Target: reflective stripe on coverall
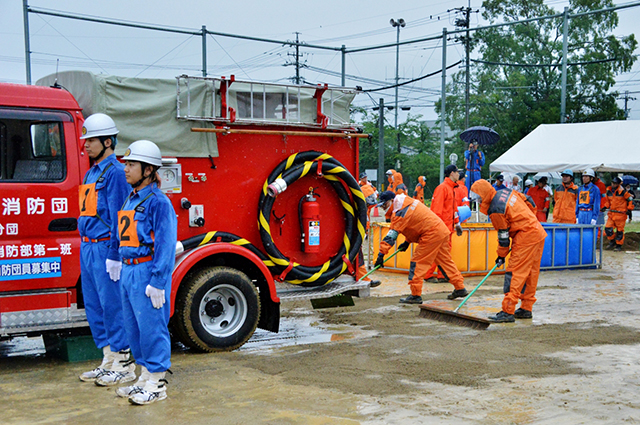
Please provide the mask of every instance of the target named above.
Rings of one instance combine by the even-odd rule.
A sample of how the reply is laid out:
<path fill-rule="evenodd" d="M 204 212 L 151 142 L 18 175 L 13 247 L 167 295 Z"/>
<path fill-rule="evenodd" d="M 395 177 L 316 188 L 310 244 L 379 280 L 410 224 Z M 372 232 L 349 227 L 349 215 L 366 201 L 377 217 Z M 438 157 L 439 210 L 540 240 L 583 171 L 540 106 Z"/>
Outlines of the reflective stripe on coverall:
<path fill-rule="evenodd" d="M 175 212 L 168 198 L 160 190 L 154 182 L 139 191 L 132 192 L 122 209 L 121 214 L 128 211 L 134 218 L 125 229 L 121 217 L 119 232 L 121 242 L 119 251 L 123 259 L 131 259 L 152 256 L 152 260 L 133 265 L 123 264 L 121 281 L 125 328 L 133 356 L 138 364 L 144 366 L 152 373 L 166 371 L 170 366 L 171 347 L 168 326 L 170 312 L 171 276 L 175 261 L 175 250 L 177 239 L 177 221 Z M 165 304 L 159 309 L 154 308 L 150 299 L 145 294 L 147 284 L 165 291 Z M 122 239 L 128 237 L 133 240 L 136 236 L 139 243 L 130 243 L 128 247 Z"/>
<path fill-rule="evenodd" d="M 607 188 L 606 195 L 603 199 L 603 207 L 608 208 L 607 220 L 605 228 L 605 234 L 610 241 L 615 241 L 617 245 L 622 246 L 624 242 L 624 230 L 626 222 L 628 210 L 633 210 L 633 198 L 622 186 L 618 186 L 617 190 L 614 191 L 611 187 Z M 614 227 L 616 230 L 614 233 Z"/>
<path fill-rule="evenodd" d="M 464 151 L 465 161 L 465 167 L 467 172 L 466 185 L 469 190 L 472 184 L 477 180 L 481 179 L 481 171 L 482 167 L 485 163 L 485 157 L 482 152 L 477 150 L 471 153 L 468 149 Z"/>
<path fill-rule="evenodd" d="M 531 187 L 527 193 L 528 196 L 532 198 L 535 204 L 536 208 L 536 216 L 539 222 L 546 222 L 547 220 L 548 211 L 550 204 L 550 197 L 548 192 L 544 188 L 540 188 L 537 184 L 536 186 Z M 544 211 L 545 207 L 547 210 L 546 212 Z"/>
<path fill-rule="evenodd" d="M 80 259 L 83 297 L 86 315 L 95 344 L 100 349 L 109 345 L 114 352 L 129 348 L 123 322 L 120 283 L 112 281 L 106 270 L 106 259 L 120 261 L 121 257 L 118 253 L 117 224 L 117 213 L 131 189 L 125 178 L 123 165 L 118 162 L 115 155 L 111 154 L 92 166 L 86 173 L 79 195 L 81 215 L 78 220 L 79 235 L 97 242 L 81 242 Z M 87 198 L 89 191 L 94 195 Z"/>
<path fill-rule="evenodd" d="M 600 192 L 597 186 L 591 182 L 580 187 L 578 193 L 578 203 L 576 207 L 577 223 L 580 224 L 590 224 L 593 219 L 597 220 L 601 203 L 601 197 Z"/>
<path fill-rule="evenodd" d="M 554 196 L 554 202 L 555 202 L 552 222 L 555 223 L 576 224 L 576 204 L 578 196 L 578 186 L 571 182 L 568 184 L 562 184 L 557 187 Z"/>
<path fill-rule="evenodd" d="M 411 243 L 418 243 L 418 247 L 414 249 L 410 264 L 409 279 L 409 284 L 411 288 L 411 294 L 418 296 L 422 294 L 423 279 L 429 266 L 435 262 L 441 266 L 455 289 L 464 289 L 464 280 L 452 258 L 449 245 L 450 232 L 440 218 L 434 214 L 431 210 L 417 200 L 403 195 L 397 195 L 394 201 L 394 213 L 389 232 L 381 243 L 379 252 L 386 255 L 395 243 L 398 233 L 402 233 L 407 241 Z"/>
<path fill-rule="evenodd" d="M 508 314 L 514 314 L 519 298 L 521 302 L 521 308 L 531 311 L 536 300 L 535 296 L 540 269 L 540 265 L 546 233 L 542 226 L 526 203 L 525 197 L 522 193 L 510 190 L 504 190 L 496 193 L 489 183 L 484 180 L 480 180 L 473 185 L 472 191 L 478 194 L 483 200 L 479 210 L 489 216 L 492 224 L 498 232 L 498 244 L 497 255 L 505 258 L 508 253 L 511 245 L 511 254 L 505 275 L 504 290 L 505 294 L 502 305 L 502 311 Z"/>

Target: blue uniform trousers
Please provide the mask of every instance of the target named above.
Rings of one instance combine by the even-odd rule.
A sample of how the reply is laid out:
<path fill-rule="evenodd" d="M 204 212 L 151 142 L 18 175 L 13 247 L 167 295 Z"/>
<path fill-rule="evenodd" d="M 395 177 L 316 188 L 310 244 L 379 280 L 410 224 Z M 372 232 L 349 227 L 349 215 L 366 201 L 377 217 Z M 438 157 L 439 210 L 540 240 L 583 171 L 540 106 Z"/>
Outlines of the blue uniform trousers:
<path fill-rule="evenodd" d="M 171 276 L 168 277 L 169 281 L 165 287 L 165 303 L 161 309 L 154 309 L 150 298 L 146 296 L 145 291 L 151 279 L 152 261 L 134 265 L 123 264 L 121 280 L 124 320 L 127 337 L 130 342 L 131 351 L 138 365 L 145 366 L 150 373 L 163 372 L 170 368 L 171 347 L 168 326 L 170 315 L 170 310 Z"/>
<path fill-rule="evenodd" d="M 111 280 L 105 265 L 109 248 L 109 241 L 81 242 L 81 270 L 82 290 L 86 315 L 96 346 L 101 349 L 109 344 L 112 351 L 119 351 L 129 348 L 123 322 L 120 282 L 115 282 Z"/>
<path fill-rule="evenodd" d="M 481 172 L 479 171 L 467 171 L 466 174 L 466 179 L 465 183 L 469 192 L 471 191 L 471 187 L 474 182 L 481 179 Z"/>

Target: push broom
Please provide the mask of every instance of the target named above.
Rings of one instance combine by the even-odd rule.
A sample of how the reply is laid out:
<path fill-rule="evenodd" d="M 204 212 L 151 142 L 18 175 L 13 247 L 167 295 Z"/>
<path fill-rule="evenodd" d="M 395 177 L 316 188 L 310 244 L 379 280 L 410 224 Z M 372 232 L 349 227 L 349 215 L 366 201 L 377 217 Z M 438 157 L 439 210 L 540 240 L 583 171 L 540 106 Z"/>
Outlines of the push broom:
<path fill-rule="evenodd" d="M 383 266 L 376 266 L 378 267 L 374 267 L 374 268 L 359 279 L 358 282 L 360 282 L 371 274 Z M 383 264 L 388 261 L 401 251 L 400 250 L 396 250 L 395 252 L 390 255 L 390 256 L 383 260 Z"/>
<path fill-rule="evenodd" d="M 465 297 L 454 311 L 445 310 L 430 306 L 424 304 L 420 305 L 420 317 L 422 317 L 439 321 L 467 327 L 475 329 L 487 329 L 491 323 L 489 320 L 460 313 L 457 312 L 491 275 L 495 271 L 499 264 L 496 264 L 474 289 Z"/>

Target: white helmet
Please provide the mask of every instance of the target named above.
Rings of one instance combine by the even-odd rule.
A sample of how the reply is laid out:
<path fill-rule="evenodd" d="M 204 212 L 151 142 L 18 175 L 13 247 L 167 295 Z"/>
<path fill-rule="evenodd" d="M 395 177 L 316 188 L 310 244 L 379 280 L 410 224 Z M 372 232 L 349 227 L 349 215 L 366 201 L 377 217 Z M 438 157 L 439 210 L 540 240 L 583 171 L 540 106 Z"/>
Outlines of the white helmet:
<path fill-rule="evenodd" d="M 593 178 L 595 178 L 595 173 L 593 169 L 589 168 L 585 170 L 584 170 L 582 174 L 584 176 L 589 176 Z"/>
<path fill-rule="evenodd" d="M 114 121 L 107 115 L 102 113 L 96 113 L 89 116 L 84 122 L 80 139 L 85 139 L 103 136 L 113 136 L 119 133 Z"/>
<path fill-rule="evenodd" d="M 525 187 L 530 186 L 534 184 L 532 180 L 530 179 L 526 179 L 525 183 Z"/>
<path fill-rule="evenodd" d="M 388 170 L 387 170 L 385 174 L 388 175 L 392 175 L 393 173 L 391 169 L 390 169 Z"/>
<path fill-rule="evenodd" d="M 162 167 L 162 156 L 160 150 L 156 144 L 148 140 L 139 140 L 132 143 L 127 149 L 123 158 L 122 159 L 126 161 L 137 161 L 159 167 Z"/>

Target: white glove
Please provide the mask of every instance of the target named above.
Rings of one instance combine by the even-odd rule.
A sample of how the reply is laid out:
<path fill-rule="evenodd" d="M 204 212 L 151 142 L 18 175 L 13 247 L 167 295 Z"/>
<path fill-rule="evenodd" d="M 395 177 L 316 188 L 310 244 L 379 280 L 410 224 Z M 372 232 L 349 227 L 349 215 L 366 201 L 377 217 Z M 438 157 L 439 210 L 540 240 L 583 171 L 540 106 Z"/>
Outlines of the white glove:
<path fill-rule="evenodd" d="M 145 291 L 146 296 L 150 298 L 154 308 L 158 309 L 162 308 L 162 307 L 165 302 L 165 291 L 156 288 L 148 284 Z"/>
<path fill-rule="evenodd" d="M 596 225 L 596 219 L 592 219 L 591 221 L 591 225 Z"/>
<path fill-rule="evenodd" d="M 120 280 L 121 271 L 122 267 L 122 262 L 108 259 L 106 259 L 106 270 L 110 277 L 114 282 L 116 282 Z"/>

